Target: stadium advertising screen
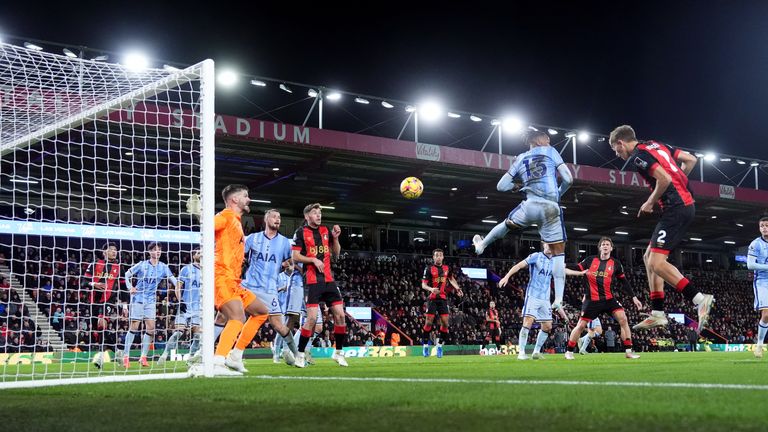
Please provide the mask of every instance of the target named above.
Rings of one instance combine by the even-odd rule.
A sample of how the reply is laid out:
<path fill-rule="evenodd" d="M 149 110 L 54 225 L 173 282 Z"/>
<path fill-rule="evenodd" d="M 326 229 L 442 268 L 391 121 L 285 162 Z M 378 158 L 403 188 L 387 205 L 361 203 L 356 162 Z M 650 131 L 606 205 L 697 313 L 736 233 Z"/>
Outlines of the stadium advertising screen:
<path fill-rule="evenodd" d="M 483 268 L 462 267 L 462 272 L 470 278 L 473 279 L 487 279 L 488 275 L 487 269 Z"/>

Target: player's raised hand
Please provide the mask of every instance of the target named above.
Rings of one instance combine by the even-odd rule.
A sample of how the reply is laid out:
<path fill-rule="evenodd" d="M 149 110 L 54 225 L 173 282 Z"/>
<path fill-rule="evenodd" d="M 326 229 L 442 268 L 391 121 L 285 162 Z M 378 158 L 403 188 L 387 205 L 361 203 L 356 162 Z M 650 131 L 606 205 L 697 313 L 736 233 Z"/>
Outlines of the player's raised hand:
<path fill-rule="evenodd" d="M 334 225 L 332 228 L 332 235 L 334 239 L 340 238 L 339 237 L 341 233 L 341 230 L 339 225 Z"/>
<path fill-rule="evenodd" d="M 652 214 L 654 209 L 654 203 L 649 201 L 647 201 L 643 203 L 643 204 L 639 209 L 637 217 L 639 217 Z"/>
<path fill-rule="evenodd" d="M 461 289 L 457 289 L 456 292 L 456 293 L 459 297 L 463 297 L 464 295 L 463 291 Z"/>

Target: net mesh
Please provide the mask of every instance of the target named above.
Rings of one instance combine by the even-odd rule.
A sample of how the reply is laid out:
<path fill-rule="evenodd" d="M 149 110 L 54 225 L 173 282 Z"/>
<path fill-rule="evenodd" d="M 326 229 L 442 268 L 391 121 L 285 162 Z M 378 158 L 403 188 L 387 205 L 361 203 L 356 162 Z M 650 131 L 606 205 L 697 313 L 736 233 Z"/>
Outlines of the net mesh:
<path fill-rule="evenodd" d="M 184 371 L 192 325 L 199 326 L 200 302 L 185 305 L 183 315 L 172 279 L 177 279 L 201 241 L 201 130 L 199 126 L 202 99 L 200 66 L 173 72 L 158 69 L 132 70 L 121 65 L 72 58 L 0 44 L 0 327 L 0 381 L 7 381 Z M 150 258 L 148 248 L 153 241 L 161 245 L 160 266 L 151 260 L 131 278 L 137 292 L 131 294 L 125 279 L 126 270 Z M 168 361 L 158 361 L 176 326 L 182 332 L 175 355 L 168 353 Z M 196 279 L 184 278 L 182 296 L 200 288 L 199 271 Z M 143 340 L 148 362 L 144 368 L 135 362 L 141 354 Z M 128 369 L 121 367 L 123 353 L 133 362 Z M 131 347 L 124 347 L 129 332 L 135 335 Z M 144 334 L 150 337 L 149 351 Z M 167 265 L 168 273 L 159 272 Z"/>

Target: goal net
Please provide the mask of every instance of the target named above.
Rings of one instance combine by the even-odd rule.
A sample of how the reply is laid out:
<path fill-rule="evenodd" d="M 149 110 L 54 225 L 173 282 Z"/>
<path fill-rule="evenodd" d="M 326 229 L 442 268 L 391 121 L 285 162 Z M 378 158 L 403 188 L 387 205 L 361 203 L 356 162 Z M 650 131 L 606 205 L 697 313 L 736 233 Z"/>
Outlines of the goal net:
<path fill-rule="evenodd" d="M 190 358 L 195 370 L 211 374 L 213 309 L 213 259 L 214 165 L 213 62 L 209 60 L 183 70 L 133 69 L 120 65 L 57 55 L 0 43 L 0 388 L 64 383 L 187 377 Z"/>

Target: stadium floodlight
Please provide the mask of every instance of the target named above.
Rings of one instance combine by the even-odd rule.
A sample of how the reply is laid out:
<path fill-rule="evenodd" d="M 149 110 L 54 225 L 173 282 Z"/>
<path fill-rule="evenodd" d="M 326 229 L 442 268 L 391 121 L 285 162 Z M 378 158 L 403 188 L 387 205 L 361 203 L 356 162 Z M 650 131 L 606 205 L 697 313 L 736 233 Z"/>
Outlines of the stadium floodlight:
<path fill-rule="evenodd" d="M 447 115 L 448 117 L 453 118 L 460 118 L 461 116 L 460 114 L 452 112 L 448 112 Z"/>
<path fill-rule="evenodd" d="M 704 156 L 704 154 L 699 152 L 696 152 L 694 155 L 698 158 L 703 158 Z"/>
<path fill-rule="evenodd" d="M 177 72 L 181 70 L 181 69 L 178 68 L 167 64 L 164 64 L 163 67 L 164 70 L 168 72 Z"/>
<path fill-rule="evenodd" d="M 36 51 L 42 51 L 43 49 L 42 47 L 33 43 L 29 42 L 24 42 L 23 44 L 25 48 Z"/>
<path fill-rule="evenodd" d="M 628 211 L 627 211 L 623 209 L 619 211 L 621 212 L 620 213 L 624 215 L 628 215 L 629 214 Z"/>
<path fill-rule="evenodd" d="M 125 152 L 124 154 L 127 156 L 133 156 L 133 152 L 129 151 Z"/>
<path fill-rule="evenodd" d="M 504 118 L 502 125 L 504 132 L 509 133 L 513 133 L 513 134 L 522 132 L 524 128 L 524 124 L 522 120 L 518 117 L 513 116 Z"/>
<path fill-rule="evenodd" d="M 276 172 L 281 170 L 280 169 L 279 167 L 275 167 L 271 169 L 273 170 L 272 171 Z"/>
<path fill-rule="evenodd" d="M 383 107 L 387 109 L 391 109 L 395 106 L 390 103 L 386 101 L 381 101 L 382 108 Z"/>
<path fill-rule="evenodd" d="M 148 57 L 140 53 L 136 52 L 133 52 L 126 54 L 123 60 L 123 63 L 126 68 L 134 72 L 145 71 L 149 66 L 149 61 Z"/>
<path fill-rule="evenodd" d="M 558 131 L 554 129 L 550 128 L 546 130 L 548 131 L 547 132 L 551 135 L 557 135 L 558 133 Z"/>
<path fill-rule="evenodd" d="M 309 97 L 316 98 L 318 95 L 318 91 L 314 89 L 309 89 L 307 93 Z"/>
<path fill-rule="evenodd" d="M 584 143 L 588 142 L 590 140 L 590 136 L 589 133 L 585 132 L 581 131 L 583 132 L 579 132 L 578 137 L 578 141 Z"/>
<path fill-rule="evenodd" d="M 267 204 L 271 204 L 271 200 L 253 199 L 249 200 L 252 202 Z"/>
<path fill-rule="evenodd" d="M 586 253 L 586 250 L 582 249 L 579 249 L 578 252 L 581 253 Z"/>
<path fill-rule="evenodd" d="M 353 100 L 357 103 L 366 105 L 370 104 L 370 101 L 364 98 L 360 97 L 357 97 Z"/>
<path fill-rule="evenodd" d="M 716 160 L 717 158 L 717 156 L 713 153 L 708 153 L 704 156 L 704 160 L 707 162 L 712 162 Z"/>
<path fill-rule="evenodd" d="M 229 87 L 233 86 L 237 83 L 238 79 L 238 75 L 234 71 L 230 70 L 222 70 L 218 75 L 218 83 L 224 86 Z"/>
<path fill-rule="evenodd" d="M 443 110 L 441 106 L 437 103 L 432 101 L 428 101 L 423 103 L 419 105 L 419 111 L 420 119 L 427 121 L 435 121 L 439 119 L 443 114 Z"/>
<path fill-rule="evenodd" d="M 497 119 L 492 119 L 491 121 L 491 125 L 495 126 L 499 126 L 501 123 L 501 121 Z"/>
<path fill-rule="evenodd" d="M 625 231 L 615 231 L 615 234 L 620 235 L 629 235 L 629 233 Z"/>
<path fill-rule="evenodd" d="M 436 219 L 446 220 L 449 218 L 446 216 L 436 215 L 432 215 L 429 217 Z"/>
<path fill-rule="evenodd" d="M 288 93 L 293 93 L 292 89 L 289 88 L 286 84 L 282 83 L 279 86 L 280 89 Z"/>
<path fill-rule="evenodd" d="M 538 132 L 539 130 L 539 129 L 532 125 L 529 125 L 528 128 L 529 130 Z"/>
<path fill-rule="evenodd" d="M 394 213 L 395 212 L 389 211 L 379 210 L 375 210 L 375 213 L 380 214 L 393 215 Z"/>
<path fill-rule="evenodd" d="M 561 209 L 567 209 L 567 206 L 565 206 L 561 205 L 561 207 L 560 205 Z"/>
<path fill-rule="evenodd" d="M 321 205 L 320 208 L 322 209 L 335 210 L 335 206 L 329 206 Z"/>
<path fill-rule="evenodd" d="M 745 165 L 746 163 L 745 161 L 738 159 L 736 160 L 737 164 L 741 165 Z"/>
<path fill-rule="evenodd" d="M 67 48 L 63 48 L 62 51 L 64 54 L 66 56 L 70 58 L 78 58 L 79 56 L 69 49 Z"/>
<path fill-rule="evenodd" d="M 740 223 L 736 223 L 737 226 L 740 227 L 744 227 L 744 225 Z"/>
<path fill-rule="evenodd" d="M 482 120 L 483 119 L 479 117 L 474 115 L 470 115 L 470 120 L 474 122 L 481 122 Z"/>
<path fill-rule="evenodd" d="M 355 233 L 353 233 L 348 236 L 352 238 L 353 238 L 357 236 L 357 234 Z"/>
<path fill-rule="evenodd" d="M 717 219 L 717 217 L 718 216 L 715 215 L 711 216 L 711 219 Z"/>
<path fill-rule="evenodd" d="M 457 187 L 453 187 L 452 186 L 451 191 L 456 191 L 459 189 Z"/>
<path fill-rule="evenodd" d="M 706 263 L 713 263 L 713 260 L 711 259 L 706 259 L 706 261 L 705 259 Z"/>
<path fill-rule="evenodd" d="M 731 245 L 735 245 L 736 243 L 735 241 L 725 240 L 724 243 L 727 244 Z"/>
<path fill-rule="evenodd" d="M 694 237 L 690 237 L 690 240 L 693 241 L 702 241 L 702 239 L 700 238 Z"/>
<path fill-rule="evenodd" d="M 417 234 L 426 234 L 426 232 L 424 231 L 417 231 Z"/>
<path fill-rule="evenodd" d="M 488 198 L 488 196 L 482 196 L 478 195 L 477 197 L 476 195 L 476 199 L 483 200 L 487 200 Z"/>
<path fill-rule="evenodd" d="M 732 159 L 729 157 L 721 157 L 720 160 L 720 162 L 730 162 Z"/>
<path fill-rule="evenodd" d="M 493 224 L 497 224 L 498 222 L 497 220 L 483 219 L 482 222 L 484 223 Z"/>
<path fill-rule="evenodd" d="M 340 92 L 336 91 L 332 91 L 326 95 L 326 99 L 330 100 L 331 101 L 338 101 L 342 98 L 342 94 Z"/>
<path fill-rule="evenodd" d="M 266 82 L 260 80 L 252 79 L 251 81 L 250 79 L 250 84 L 254 86 L 261 87 L 266 87 Z"/>
<path fill-rule="evenodd" d="M 109 59 L 109 55 L 105 54 L 103 54 L 93 58 L 92 60 L 96 62 L 103 62 L 108 60 Z"/>
<path fill-rule="evenodd" d="M 575 227 L 574 230 L 577 231 L 583 232 L 587 232 L 588 230 L 587 228 L 577 227 Z"/>
<path fill-rule="evenodd" d="M 760 163 L 756 161 L 754 161 L 750 163 L 751 168 L 752 167 L 756 167 L 760 165 Z"/>
<path fill-rule="evenodd" d="M 416 107 L 409 105 L 408 104 L 405 108 L 405 111 L 409 113 L 412 113 L 416 111 Z"/>
<path fill-rule="evenodd" d="M 572 138 L 576 137 L 576 133 L 574 132 L 567 132 L 565 135 L 566 138 Z"/>

